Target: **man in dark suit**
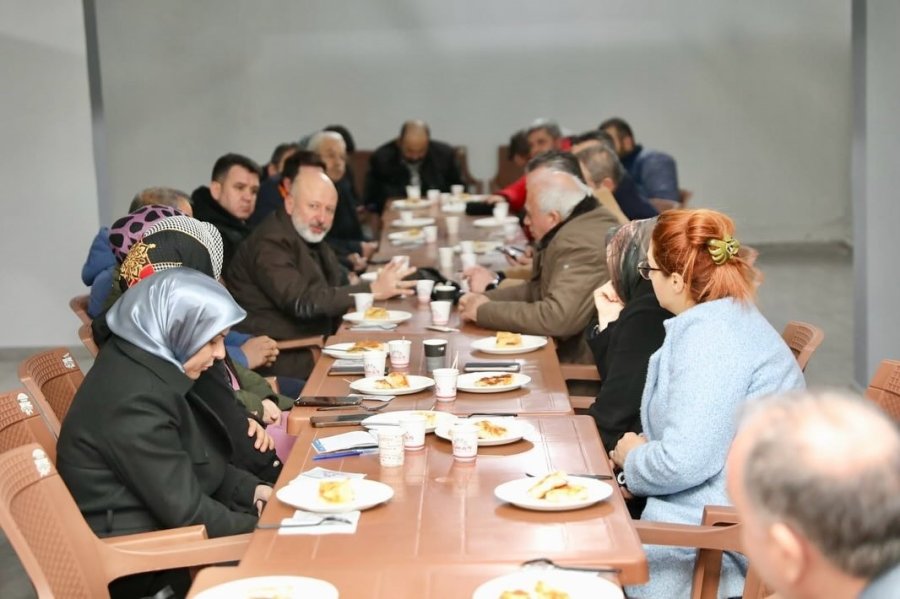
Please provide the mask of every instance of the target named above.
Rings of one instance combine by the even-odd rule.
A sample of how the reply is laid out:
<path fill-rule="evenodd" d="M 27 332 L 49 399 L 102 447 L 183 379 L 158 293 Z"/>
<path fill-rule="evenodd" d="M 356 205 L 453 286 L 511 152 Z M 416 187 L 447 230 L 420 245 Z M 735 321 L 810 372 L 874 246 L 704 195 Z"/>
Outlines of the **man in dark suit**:
<path fill-rule="evenodd" d="M 399 137 L 384 144 L 372 154 L 365 187 L 365 198 L 367 209 L 379 215 L 383 210 L 386 200 L 393 197 L 406 197 L 406 185 L 419 185 L 424 193 L 427 189 L 438 189 L 449 193 L 451 185 L 463 183 L 458 163 L 453 148 L 448 144 L 431 139 L 429 126 L 423 121 L 412 120 L 404 123 L 401 129 Z"/>

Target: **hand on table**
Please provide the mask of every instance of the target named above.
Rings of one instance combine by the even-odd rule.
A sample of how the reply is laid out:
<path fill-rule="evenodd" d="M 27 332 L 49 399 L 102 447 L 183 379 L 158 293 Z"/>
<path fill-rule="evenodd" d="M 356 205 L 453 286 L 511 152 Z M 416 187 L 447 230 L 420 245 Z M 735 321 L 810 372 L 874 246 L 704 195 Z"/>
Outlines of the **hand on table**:
<path fill-rule="evenodd" d="M 281 410 L 275 402 L 270 399 L 264 399 L 261 401 L 263 409 L 262 419 L 265 424 L 278 424 L 281 418 L 282 414 Z"/>
<path fill-rule="evenodd" d="M 622 494 L 624 499 L 629 500 L 633 499 L 634 495 L 628 490 L 626 486 L 619 485 L 619 489 Z M 616 472 L 616 466 L 612 459 L 609 459 L 609 463 L 611 471 Z"/>
<path fill-rule="evenodd" d="M 370 288 L 375 300 L 385 300 L 399 295 L 405 297 L 415 293 L 416 281 L 404 281 L 403 278 L 416 272 L 415 267 L 404 268 L 399 264 L 395 262 L 390 262 L 384 266 L 378 274 L 376 280 L 371 283 Z"/>
<path fill-rule="evenodd" d="M 247 340 L 241 347 L 247 359 L 249 368 L 254 369 L 263 366 L 270 366 L 276 361 L 279 351 L 275 340 L 267 336 L 256 336 Z"/>
<path fill-rule="evenodd" d="M 459 307 L 460 317 L 465 321 L 470 321 L 475 322 L 477 319 L 477 313 L 478 307 L 490 301 L 488 297 L 479 293 L 467 293 L 459 299 Z"/>
<path fill-rule="evenodd" d="M 463 274 L 468 279 L 470 291 L 477 293 L 483 293 L 488 285 L 489 285 L 497 278 L 497 274 L 483 266 L 475 265 L 464 270 Z"/>
<path fill-rule="evenodd" d="M 632 432 L 626 432 L 619 441 L 614 449 L 609 452 L 609 456 L 618 468 L 623 469 L 628 453 L 634 449 L 646 443 L 648 439 Z"/>
<path fill-rule="evenodd" d="M 274 439 L 267 433 L 263 425 L 251 418 L 247 418 L 249 424 L 247 433 L 248 437 L 256 437 L 254 444 L 254 448 L 261 452 L 264 452 L 270 449 L 274 449 L 275 445 Z"/>
<path fill-rule="evenodd" d="M 593 297 L 598 317 L 600 330 L 605 329 L 609 323 L 616 320 L 624 307 L 624 305 L 616 293 L 610 281 L 593 291 Z"/>

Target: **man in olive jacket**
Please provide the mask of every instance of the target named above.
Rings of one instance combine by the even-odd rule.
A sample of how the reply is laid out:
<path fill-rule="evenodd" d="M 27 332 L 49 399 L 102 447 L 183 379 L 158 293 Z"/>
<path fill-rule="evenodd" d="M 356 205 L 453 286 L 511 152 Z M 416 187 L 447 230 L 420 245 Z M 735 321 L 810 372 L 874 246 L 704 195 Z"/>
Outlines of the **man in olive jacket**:
<path fill-rule="evenodd" d="M 278 340 L 317 335 L 330 335 L 335 332 L 342 316 L 354 303 L 352 292 L 372 292 L 377 301 L 412 292 L 416 281 L 401 281 L 403 277 L 413 273 L 416 269 L 389 264 L 383 268 L 374 282 L 351 284 L 334 251 L 323 241 L 332 225 L 337 203 L 337 192 L 331 180 L 318 169 L 301 168 L 284 203 L 286 210 L 277 210 L 266 218 L 241 245 L 226 273 L 226 284 L 233 297 L 248 313 L 246 319 L 234 328 L 256 335 L 267 335 Z M 280 354 L 277 361 L 265 373 L 306 378 L 312 370 L 313 363 L 310 351 L 298 350 Z"/>
<path fill-rule="evenodd" d="M 591 354 L 583 334 L 592 316 L 593 304 L 593 290 L 608 280 L 605 245 L 606 232 L 618 222 L 591 194 L 590 189 L 567 169 L 560 166 L 569 157 L 558 154 L 550 160 L 545 158 L 527 174 L 526 223 L 536 241 L 535 254 L 530 280 L 526 284 L 497 288 L 482 294 L 467 294 L 460 299 L 461 316 L 484 328 L 555 337 L 560 361 L 567 363 L 592 363 Z"/>

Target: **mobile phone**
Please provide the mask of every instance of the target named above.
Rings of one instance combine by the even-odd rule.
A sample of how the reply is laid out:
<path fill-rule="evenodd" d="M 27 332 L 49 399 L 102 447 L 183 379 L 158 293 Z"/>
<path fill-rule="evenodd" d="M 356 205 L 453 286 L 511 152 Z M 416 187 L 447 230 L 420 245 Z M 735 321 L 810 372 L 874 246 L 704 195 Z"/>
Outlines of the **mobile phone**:
<path fill-rule="evenodd" d="M 331 416 L 310 416 L 310 424 L 314 427 L 318 428 L 329 427 L 352 426 L 358 425 L 361 421 L 372 415 L 368 413 L 363 413 L 359 414 L 346 414 Z"/>
<path fill-rule="evenodd" d="M 355 396 L 301 396 L 294 401 L 294 406 L 305 407 L 321 407 L 344 406 L 350 406 L 359 405 L 361 401 L 361 397 Z"/>
<path fill-rule="evenodd" d="M 383 265 L 389 263 L 392 259 L 389 257 L 373 257 L 368 258 L 368 265 Z"/>
<path fill-rule="evenodd" d="M 525 254 L 525 250 L 522 249 L 515 246 L 502 246 L 496 249 L 502 253 L 513 259 L 515 259 Z"/>
<path fill-rule="evenodd" d="M 360 375 L 364 374 L 364 366 L 362 360 L 336 360 L 329 369 L 328 374 L 332 376 L 337 375 Z"/>
<path fill-rule="evenodd" d="M 498 361 L 492 361 L 488 362 L 469 362 L 465 364 L 464 369 L 465 372 L 487 372 L 491 371 L 508 372 L 520 372 L 521 366 L 518 362 Z"/>

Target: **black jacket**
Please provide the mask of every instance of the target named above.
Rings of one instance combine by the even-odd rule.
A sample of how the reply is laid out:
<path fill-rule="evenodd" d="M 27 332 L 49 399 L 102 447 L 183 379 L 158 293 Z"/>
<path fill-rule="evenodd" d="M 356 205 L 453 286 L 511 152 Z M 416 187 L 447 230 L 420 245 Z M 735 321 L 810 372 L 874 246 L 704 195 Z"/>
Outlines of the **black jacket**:
<path fill-rule="evenodd" d="M 361 253 L 362 249 L 361 243 L 364 239 L 362 230 L 357 213 L 357 200 L 353 190 L 352 179 L 346 176 L 334 184 L 339 195 L 332 226 L 325 240 L 345 266 L 351 266 L 346 257 L 353 253 Z"/>
<path fill-rule="evenodd" d="M 205 525 L 210 538 L 247 532 L 253 529 L 257 519 L 252 499 L 260 479 L 230 464 L 231 444 L 224 424 L 193 391 L 194 382 L 173 365 L 115 336 L 105 344 L 79 389 L 60 431 L 57 468 L 90 526 L 100 537 L 199 524 Z"/>
<path fill-rule="evenodd" d="M 671 313 L 660 307 L 649 281 L 641 281 L 616 321 L 611 322 L 602 332 L 596 332 L 596 317 L 587 330 L 588 343 L 594 355 L 596 364 L 601 377 L 601 388 L 595 401 L 589 408 L 589 412 L 594 418 L 607 451 L 614 449 L 617 442 L 627 432 L 641 433 L 640 409 L 650 356 L 661 347 L 665 337 L 664 320 L 673 317 Z"/>
<path fill-rule="evenodd" d="M 235 217 L 229 213 L 217 202 L 213 198 L 208 187 L 202 186 L 192 192 L 191 200 L 193 205 L 194 218 L 207 222 L 215 226 L 222 236 L 224 254 L 223 271 L 227 268 L 238 247 L 251 232 L 250 226 L 245 222 Z"/>
<path fill-rule="evenodd" d="M 410 181 L 410 173 L 403 161 L 400 149 L 396 141 L 391 141 L 382 145 L 372 154 L 366 179 L 365 201 L 368 210 L 381 214 L 387 199 L 406 196 L 406 187 Z M 449 193 L 451 185 L 463 183 L 454 149 L 446 143 L 431 140 L 426 154 L 419 167 L 423 195 L 427 189 L 438 189 Z"/>

